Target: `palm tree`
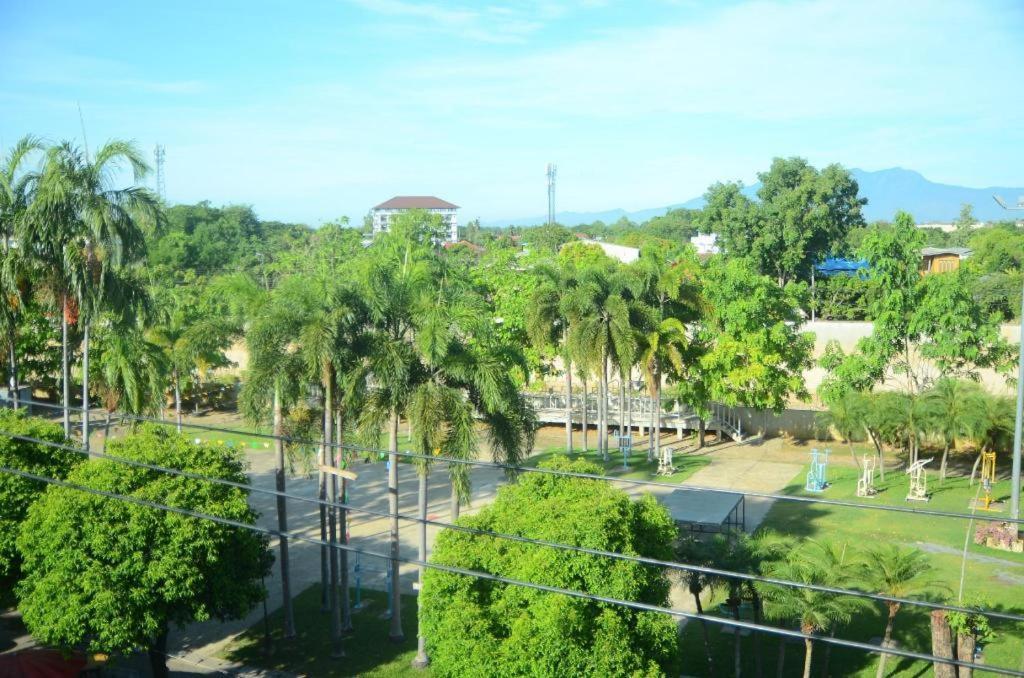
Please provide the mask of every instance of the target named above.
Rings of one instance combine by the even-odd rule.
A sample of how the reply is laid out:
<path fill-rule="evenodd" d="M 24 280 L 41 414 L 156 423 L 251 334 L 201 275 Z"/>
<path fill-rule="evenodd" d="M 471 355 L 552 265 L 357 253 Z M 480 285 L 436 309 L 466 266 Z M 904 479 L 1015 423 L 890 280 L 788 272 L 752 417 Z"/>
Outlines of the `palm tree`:
<path fill-rule="evenodd" d="M 827 429 L 834 428 L 839 434 L 847 445 L 852 459 L 859 472 L 861 466 L 854 450 L 853 443 L 855 439 L 860 437 L 863 431 L 867 412 L 867 402 L 861 393 L 853 390 L 846 392 L 836 400 L 830 403 L 828 409 L 819 413 L 816 418 L 819 425 Z"/>
<path fill-rule="evenodd" d="M 690 537 L 682 540 L 677 548 L 677 556 L 680 562 L 703 567 L 718 565 L 711 560 L 708 544 L 698 539 Z M 704 591 L 715 588 L 719 583 L 716 577 L 701 571 L 691 570 L 685 570 L 683 574 L 683 581 L 694 600 L 698 616 L 703 617 L 704 613 L 703 605 L 700 596 Z M 708 668 L 708 675 L 715 675 L 710 638 L 707 621 L 701 618 L 701 626 L 706 659 Z"/>
<path fill-rule="evenodd" d="M 922 397 L 921 401 L 924 423 L 929 430 L 941 436 L 944 444 L 940 467 L 940 480 L 944 480 L 946 476 L 948 455 L 951 449 L 955 449 L 957 439 L 968 435 L 970 422 L 977 419 L 979 409 L 984 407 L 983 399 L 984 395 L 976 383 L 946 378 L 937 381 Z"/>
<path fill-rule="evenodd" d="M 113 140 L 100 147 L 92 159 L 68 141 L 48 149 L 34 199 L 22 221 L 19 238 L 28 256 L 33 257 L 44 272 L 43 283 L 47 296 L 60 308 L 62 328 L 62 368 L 64 419 L 66 433 L 70 436 L 70 367 L 68 363 L 68 326 L 82 316 L 83 382 L 83 407 L 82 426 L 83 444 L 88 448 L 89 404 L 88 393 L 89 327 L 106 305 L 108 272 L 141 261 L 145 254 L 145 230 L 160 223 L 162 216 L 157 198 L 147 189 L 134 186 L 115 188 L 112 180 L 126 163 L 131 169 L 136 183 L 144 179 L 149 169 L 140 151 L 130 142 Z"/>
<path fill-rule="evenodd" d="M 16 256 L 11 247 L 16 225 L 23 217 L 31 200 L 38 173 L 24 171 L 23 165 L 33 153 L 43 149 L 41 142 L 33 136 L 28 135 L 19 140 L 6 156 L 0 157 L 0 241 L 0 248 L 4 255 L 0 273 L 0 345 L 5 345 L 9 374 L 9 395 L 15 408 L 19 406 L 17 357 L 16 350 L 18 322 L 23 302 L 21 285 L 23 281 L 22 270 L 26 263 L 23 256 Z"/>
<path fill-rule="evenodd" d="M 572 399 L 573 389 L 572 378 L 573 360 L 568 339 L 569 321 L 566 308 L 569 292 L 573 287 L 575 280 L 572 270 L 566 267 L 538 266 L 535 271 L 542 281 L 531 296 L 531 302 L 527 309 L 526 322 L 527 330 L 532 342 L 539 348 L 551 346 L 562 356 L 565 381 L 565 412 L 566 454 L 573 453 L 573 433 L 572 422 L 573 416 Z M 584 418 L 586 405 L 584 402 Z"/>
<path fill-rule="evenodd" d="M 833 630 L 836 625 L 848 623 L 855 612 L 866 606 L 862 599 L 849 596 L 841 596 L 810 589 L 785 586 L 766 585 L 761 588 L 768 605 L 766 609 L 768 616 L 781 620 L 796 620 L 802 633 L 810 635 Z M 831 549 L 826 546 L 813 547 L 828 553 L 824 560 L 812 557 L 805 557 L 803 550 L 791 553 L 790 557 L 773 565 L 768 571 L 774 577 L 800 583 L 835 586 L 840 582 L 835 571 L 829 568 L 827 563 L 831 560 Z M 805 652 L 803 678 L 810 678 L 813 654 L 813 639 L 804 638 Z"/>
<path fill-rule="evenodd" d="M 103 405 L 107 412 L 124 411 L 133 415 L 158 414 L 163 404 L 166 382 L 167 365 L 165 357 L 159 346 L 147 340 L 139 325 L 107 320 L 97 332 L 96 359 L 92 366 L 94 373 L 92 382 L 102 397 Z"/>
<path fill-rule="evenodd" d="M 174 399 L 175 416 L 178 432 L 182 431 L 182 388 L 198 384 L 204 371 L 230 364 L 224 353 L 229 346 L 231 329 L 217 314 L 204 313 L 197 299 L 176 287 L 171 289 L 158 288 L 153 291 L 156 321 L 147 329 L 147 339 L 157 345 L 163 350 L 170 369 L 169 376 Z"/>
<path fill-rule="evenodd" d="M 1012 399 L 1004 397 L 981 393 L 974 408 L 967 413 L 964 424 L 967 436 L 975 442 L 979 452 L 973 465 L 970 478 L 972 486 L 983 454 L 990 451 L 1010 447 L 1008 437 L 1012 435 L 1015 413 Z"/>
<path fill-rule="evenodd" d="M 677 317 L 655 318 L 655 324 L 642 336 L 642 346 L 641 361 L 652 400 L 652 409 L 651 422 L 654 453 L 658 460 L 658 474 L 670 475 L 676 471 L 673 464 L 671 446 L 666 446 L 664 455 L 662 454 L 660 430 L 662 381 L 666 373 L 671 370 L 678 374 L 684 370 L 684 357 L 689 344 L 685 325 Z"/>
<path fill-rule="evenodd" d="M 609 364 L 614 356 L 629 356 L 635 349 L 635 340 L 631 323 L 629 299 L 637 284 L 635 278 L 626 274 L 595 266 L 583 270 L 579 275 L 579 281 L 567 300 L 567 314 L 570 320 L 568 337 L 573 353 L 578 356 L 591 355 L 599 376 L 598 397 L 598 450 L 605 461 L 608 457 L 607 434 L 608 426 L 607 409 Z"/>
<path fill-rule="evenodd" d="M 923 579 L 933 569 L 925 553 L 916 549 L 905 549 L 893 544 L 886 544 L 869 549 L 865 554 L 862 568 L 864 578 L 875 593 L 898 598 L 905 598 L 933 588 L 934 584 Z M 887 621 L 882 642 L 882 650 L 875 678 L 883 677 L 887 655 L 884 650 L 890 646 L 895 618 L 901 607 L 900 602 L 886 601 Z"/>

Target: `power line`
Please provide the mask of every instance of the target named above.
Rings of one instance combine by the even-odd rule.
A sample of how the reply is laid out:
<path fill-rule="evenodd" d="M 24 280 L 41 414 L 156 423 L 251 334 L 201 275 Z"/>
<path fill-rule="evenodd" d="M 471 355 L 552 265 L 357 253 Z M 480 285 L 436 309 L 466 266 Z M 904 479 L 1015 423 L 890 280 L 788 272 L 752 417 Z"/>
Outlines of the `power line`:
<path fill-rule="evenodd" d="M 125 464 L 131 466 L 290 499 L 302 502 L 361 513 L 380 518 L 396 517 L 407 522 L 419 523 L 470 534 L 508 540 L 516 542 L 661 567 L 722 577 L 868 599 L 888 603 L 896 603 L 968 614 L 981 614 L 1010 621 L 1024 622 L 1024 615 L 944 604 L 928 601 L 776 578 L 692 564 L 621 553 L 475 528 L 406 514 L 362 508 L 348 503 L 308 497 L 190 472 L 170 467 L 135 460 L 27 436 L 0 431 L 1 436 Z"/>
<path fill-rule="evenodd" d="M 930 509 L 879 504 L 866 504 L 841 500 L 772 493 L 749 490 L 738 491 L 698 485 L 649 480 L 642 480 L 544 468 L 540 468 L 474 459 L 462 459 L 424 454 L 408 451 L 396 451 L 397 455 L 412 459 L 434 462 L 500 469 L 515 473 L 523 472 L 608 481 L 624 485 L 666 488 L 729 494 L 756 498 L 848 508 L 873 510 L 915 515 L 968 520 L 978 520 L 978 515 Z M 193 429 L 225 433 L 242 434 L 258 438 L 312 446 L 324 445 L 323 441 L 303 439 L 290 436 L 184 422 L 180 425 Z M 389 450 L 342 443 L 329 443 L 326 447 L 368 454 L 390 454 Z M 124 413 L 112 412 L 112 416 L 176 427 L 178 422 L 165 419 Z M 58 410 L 64 409 L 62 405 L 22 400 L 23 404 Z M 991 519 L 1009 523 L 1024 524 L 1024 518 L 998 516 Z M 69 410 L 81 412 L 84 408 L 68 405 Z M 90 412 L 102 412 L 102 408 L 90 408 Z M 4 402 L 13 402 L 8 398 L 0 398 Z"/>
<path fill-rule="evenodd" d="M 805 640 L 821 642 L 832 645 L 935 663 L 940 663 L 1024 678 L 1024 672 L 1012 669 L 974 663 L 896 648 L 882 648 L 873 644 L 773 627 L 746 621 L 699 614 L 662 607 L 654 604 L 626 600 L 506 577 L 499 575 L 412 558 L 382 554 L 339 543 L 333 543 L 305 535 L 266 528 L 230 519 L 163 504 L 127 495 L 96 489 L 57 479 L 0 466 L 0 472 L 142 506 L 148 508 L 176 513 L 202 520 L 206 520 L 271 536 L 306 542 L 323 547 L 334 548 L 358 554 L 476 578 L 598 602 L 681 618 L 712 622 L 726 627 L 743 629 Z"/>

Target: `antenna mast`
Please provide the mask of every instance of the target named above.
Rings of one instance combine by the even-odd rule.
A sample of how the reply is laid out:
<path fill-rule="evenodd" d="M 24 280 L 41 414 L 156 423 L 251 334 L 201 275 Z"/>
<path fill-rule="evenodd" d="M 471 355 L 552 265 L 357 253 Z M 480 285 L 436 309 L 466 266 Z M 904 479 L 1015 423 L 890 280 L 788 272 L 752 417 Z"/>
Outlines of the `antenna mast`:
<path fill-rule="evenodd" d="M 553 163 L 548 163 L 546 172 L 547 180 L 548 204 L 548 225 L 553 225 L 555 222 L 555 194 L 557 167 Z"/>
<path fill-rule="evenodd" d="M 166 201 L 165 172 L 164 174 L 165 149 L 163 145 L 157 144 L 154 150 L 156 173 L 156 192 L 161 201 Z"/>

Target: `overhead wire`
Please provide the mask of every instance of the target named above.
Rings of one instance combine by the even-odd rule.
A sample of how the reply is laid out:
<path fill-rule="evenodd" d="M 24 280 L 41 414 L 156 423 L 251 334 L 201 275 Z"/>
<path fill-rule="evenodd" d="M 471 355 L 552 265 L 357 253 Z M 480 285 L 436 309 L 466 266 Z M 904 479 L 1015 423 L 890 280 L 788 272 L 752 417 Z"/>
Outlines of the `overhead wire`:
<path fill-rule="evenodd" d="M 699 565 L 633 555 L 476 528 L 412 515 L 365 508 L 348 503 L 304 496 L 191 472 L 95 451 L 0 430 L 1 436 L 125 464 L 131 466 L 188 478 L 327 507 L 346 510 L 382 518 L 396 517 L 400 520 L 471 534 L 538 546 L 639 563 L 645 565 L 781 586 L 868 599 L 886 603 L 894 603 L 969 614 L 980 614 L 1009 621 L 1024 622 L 1024 615 L 977 608 L 973 608 L 831 586 L 801 582 Z"/>
<path fill-rule="evenodd" d="M 746 621 L 699 614 L 636 601 L 632 601 L 506 577 L 491 573 L 411 558 L 378 553 L 336 542 L 332 543 L 324 540 L 296 533 L 282 531 L 130 496 L 80 485 L 63 480 L 0 466 L 0 472 L 142 506 L 175 513 L 281 538 L 306 542 L 323 547 L 334 548 L 366 556 L 393 560 L 410 565 L 552 593 L 649 612 L 687 619 L 712 622 L 729 628 L 737 628 L 865 651 L 872 653 L 879 653 L 933 663 L 939 663 L 1023 678 L 1024 672 L 1008 668 L 980 664 L 892 647 L 883 649 L 873 644 L 764 625 Z"/>
<path fill-rule="evenodd" d="M 395 453 L 401 457 L 426 461 L 500 469 L 510 472 L 540 473 L 557 476 L 604 480 L 622 485 L 678 489 L 783 501 L 849 508 L 883 511 L 906 514 L 968 520 L 977 519 L 977 515 L 932 509 L 881 504 L 871 504 L 824 498 L 746 490 L 730 490 L 687 483 L 672 483 L 663 481 L 643 480 L 555 469 L 534 467 L 475 459 L 461 459 L 399 450 Z M 323 446 L 325 442 L 262 432 L 192 423 L 182 421 L 181 427 L 205 431 L 238 434 L 259 438 L 312 446 Z M 384 449 L 332 442 L 325 445 L 330 448 L 370 454 L 387 455 L 390 451 Z M 111 416 L 169 426 L 179 426 L 177 421 L 127 413 L 113 412 Z M 45 408 L 62 410 L 64 406 L 21 399 L 21 403 Z M 1024 525 L 1024 518 L 1000 516 L 998 521 Z M 84 408 L 69 406 L 69 410 L 81 412 Z M 103 410 L 90 408 L 90 412 Z M 11 401 L 0 397 L 0 401 Z"/>

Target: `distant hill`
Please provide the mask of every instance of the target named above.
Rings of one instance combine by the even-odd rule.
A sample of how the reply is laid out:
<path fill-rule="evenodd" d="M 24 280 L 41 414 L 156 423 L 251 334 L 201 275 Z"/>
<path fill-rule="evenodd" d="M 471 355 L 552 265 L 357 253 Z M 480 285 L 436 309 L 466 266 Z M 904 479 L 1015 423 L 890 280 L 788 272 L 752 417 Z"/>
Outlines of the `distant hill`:
<path fill-rule="evenodd" d="M 971 188 L 931 182 L 916 171 L 899 168 L 892 168 L 878 171 L 850 170 L 860 185 L 860 194 L 869 200 L 864 212 L 867 220 L 891 220 L 896 211 L 902 209 L 910 212 L 918 223 L 949 223 L 956 219 L 963 203 L 972 203 L 975 216 L 982 221 L 995 221 L 1011 218 L 1011 214 L 1001 209 L 991 198 L 997 193 L 1013 204 L 1020 197 L 1024 197 L 1024 187 L 1003 187 Z M 557 212 L 557 218 L 560 223 L 571 226 L 601 221 L 611 224 L 624 216 L 638 224 L 671 209 L 682 208 L 700 209 L 704 203 L 703 197 L 696 197 L 682 203 L 630 212 L 620 209 L 597 212 Z M 510 224 L 527 226 L 543 224 L 547 219 L 543 215 L 509 220 L 495 220 L 484 222 L 484 226 L 506 226 Z M 755 198 L 759 183 L 745 188 L 743 193 Z"/>

